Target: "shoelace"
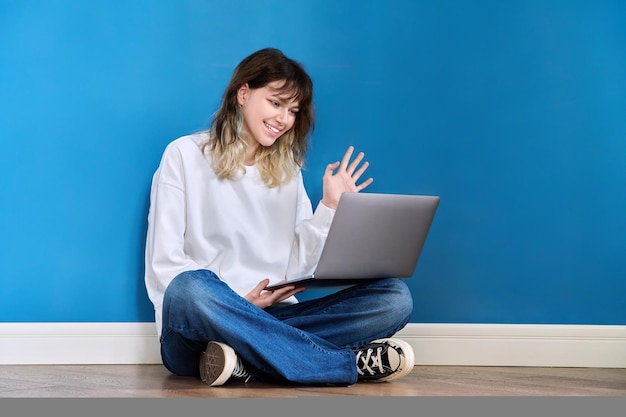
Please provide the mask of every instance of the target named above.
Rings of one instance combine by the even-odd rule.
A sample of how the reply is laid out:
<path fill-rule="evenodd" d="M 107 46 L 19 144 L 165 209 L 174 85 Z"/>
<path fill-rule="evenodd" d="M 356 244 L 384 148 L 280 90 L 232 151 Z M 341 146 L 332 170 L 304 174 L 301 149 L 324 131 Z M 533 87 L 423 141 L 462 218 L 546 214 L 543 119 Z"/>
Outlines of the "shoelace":
<path fill-rule="evenodd" d="M 238 359 L 232 374 L 230 378 L 241 379 L 245 379 L 246 384 L 252 377 L 245 369 L 240 359 Z"/>
<path fill-rule="evenodd" d="M 374 375 L 377 372 L 371 367 L 378 368 L 380 373 L 384 373 L 384 370 L 381 357 L 382 347 L 378 347 L 376 350 L 376 354 L 372 355 L 374 351 L 372 348 L 367 349 L 366 357 L 363 357 L 363 351 L 359 351 L 357 354 L 357 366 L 361 360 L 362 365 L 357 367 L 358 372 L 360 375 L 364 375 L 366 370 L 370 375 Z M 372 363 L 370 368 L 370 359 Z"/>

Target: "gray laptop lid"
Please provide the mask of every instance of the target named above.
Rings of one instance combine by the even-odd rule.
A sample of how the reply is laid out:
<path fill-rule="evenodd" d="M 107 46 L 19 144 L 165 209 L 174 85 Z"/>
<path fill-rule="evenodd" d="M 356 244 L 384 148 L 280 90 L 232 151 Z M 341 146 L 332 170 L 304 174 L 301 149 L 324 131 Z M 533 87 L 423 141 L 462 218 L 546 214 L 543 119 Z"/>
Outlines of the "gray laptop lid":
<path fill-rule="evenodd" d="M 390 277 L 405 278 L 412 276 L 414 272 L 440 200 L 439 196 L 363 193 L 343 193 L 342 194 L 315 272 L 312 276 L 298 278 L 268 286 L 267 289 L 275 289 L 290 283 L 299 283 L 303 285 L 320 285 L 324 286 L 349 285 L 351 280 L 377 279 Z"/>
<path fill-rule="evenodd" d="M 438 205 L 440 200 L 438 196 L 362 193 L 344 193 L 341 198 L 317 267 L 313 277 L 317 279 L 354 279 L 395 277 L 404 278 L 412 276 L 415 269 Z"/>

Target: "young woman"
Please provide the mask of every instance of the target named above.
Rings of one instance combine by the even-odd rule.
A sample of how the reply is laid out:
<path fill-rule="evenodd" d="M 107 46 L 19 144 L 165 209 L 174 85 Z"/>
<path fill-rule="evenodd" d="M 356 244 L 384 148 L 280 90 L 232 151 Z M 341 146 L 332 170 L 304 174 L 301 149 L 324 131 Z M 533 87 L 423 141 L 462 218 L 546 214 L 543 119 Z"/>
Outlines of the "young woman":
<path fill-rule="evenodd" d="M 145 259 L 145 285 L 154 307 L 163 363 L 173 374 L 200 377 L 212 387 L 243 378 L 280 383 L 350 385 L 360 380 L 386 381 L 409 374 L 414 365 L 414 353 L 407 342 L 389 337 L 405 326 L 412 314 L 413 300 L 403 280 L 387 279 L 354 286 L 314 300 L 298 302 L 296 294 L 304 289 L 288 286 L 272 292 L 264 289 L 267 284 L 313 271 L 342 192 L 361 192 L 373 179 L 359 180 L 369 165 L 360 152 L 352 160 L 354 149 L 350 146 L 341 160 L 327 165 L 323 178 L 323 197 L 314 210 L 307 195 L 301 172 L 314 119 L 312 81 L 301 65 L 276 49 L 266 48 L 251 54 L 236 67 L 209 130 L 178 138 L 167 146 L 152 181 Z"/>

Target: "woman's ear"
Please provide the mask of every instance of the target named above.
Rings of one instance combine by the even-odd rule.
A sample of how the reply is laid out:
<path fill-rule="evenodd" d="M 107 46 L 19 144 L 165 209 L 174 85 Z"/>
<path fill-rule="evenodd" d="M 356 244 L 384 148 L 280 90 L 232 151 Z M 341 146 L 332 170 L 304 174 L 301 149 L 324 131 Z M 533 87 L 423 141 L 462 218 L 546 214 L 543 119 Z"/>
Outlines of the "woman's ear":
<path fill-rule="evenodd" d="M 240 87 L 237 92 L 237 100 L 240 106 L 244 104 L 246 100 L 249 90 L 249 85 L 246 83 L 241 86 Z"/>

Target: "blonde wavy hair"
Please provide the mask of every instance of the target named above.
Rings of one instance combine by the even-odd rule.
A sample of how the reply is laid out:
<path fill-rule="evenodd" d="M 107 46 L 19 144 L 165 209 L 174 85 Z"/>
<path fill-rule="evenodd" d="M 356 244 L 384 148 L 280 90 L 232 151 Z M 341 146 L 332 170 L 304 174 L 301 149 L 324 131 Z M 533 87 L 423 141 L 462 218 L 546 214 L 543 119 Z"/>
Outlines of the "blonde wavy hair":
<path fill-rule="evenodd" d="M 278 92 L 289 95 L 289 99 L 298 101 L 299 108 L 294 125 L 290 130 L 282 135 L 272 146 L 266 147 L 261 146 L 255 155 L 255 163 L 265 184 L 269 187 L 276 187 L 289 182 L 303 166 L 308 145 L 309 136 L 314 126 L 313 91 L 312 80 L 300 63 L 285 56 L 279 49 L 267 48 L 257 51 L 242 60 L 233 72 L 231 79 L 223 95 L 220 107 L 213 117 L 209 131 L 209 138 L 202 146 L 202 152 L 210 153 L 213 168 L 217 176 L 222 179 L 233 179 L 246 170 L 244 163 L 247 144 L 242 134 L 243 126 L 243 117 L 237 99 L 237 93 L 240 87 L 247 83 L 250 89 L 261 88 L 274 81 L 285 81 Z"/>

